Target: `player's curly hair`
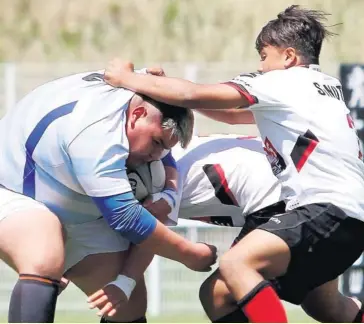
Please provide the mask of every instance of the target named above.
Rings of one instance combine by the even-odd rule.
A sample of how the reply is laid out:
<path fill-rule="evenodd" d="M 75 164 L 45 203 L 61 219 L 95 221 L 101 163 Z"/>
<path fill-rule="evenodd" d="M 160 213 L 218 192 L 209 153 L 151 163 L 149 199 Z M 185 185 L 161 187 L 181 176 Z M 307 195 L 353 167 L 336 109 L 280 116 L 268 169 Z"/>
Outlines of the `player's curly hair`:
<path fill-rule="evenodd" d="M 323 11 L 304 9 L 297 5 L 292 5 L 279 14 L 276 19 L 270 21 L 263 27 L 256 40 L 256 50 L 260 53 L 265 46 L 270 45 L 275 47 L 284 48 L 292 47 L 297 50 L 304 60 L 306 60 L 305 64 L 318 64 L 323 40 L 328 37 L 336 34 L 328 30 L 324 23 L 327 19 L 328 14 Z"/>

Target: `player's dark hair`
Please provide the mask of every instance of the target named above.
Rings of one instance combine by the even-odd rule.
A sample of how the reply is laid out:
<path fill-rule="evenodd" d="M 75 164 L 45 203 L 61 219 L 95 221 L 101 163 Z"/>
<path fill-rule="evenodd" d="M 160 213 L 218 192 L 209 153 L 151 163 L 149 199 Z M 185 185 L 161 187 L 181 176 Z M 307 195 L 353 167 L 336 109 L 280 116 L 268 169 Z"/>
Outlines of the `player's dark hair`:
<path fill-rule="evenodd" d="M 256 50 L 260 53 L 265 46 L 270 45 L 275 47 L 284 48 L 292 47 L 301 55 L 305 62 L 305 64 L 318 64 L 323 40 L 326 38 L 336 34 L 329 31 L 323 22 L 327 20 L 328 14 L 322 11 L 305 9 L 301 8 L 297 5 L 292 5 L 278 15 L 276 19 L 269 21 L 262 29 L 256 40 Z"/>
<path fill-rule="evenodd" d="M 191 140 L 192 139 L 194 123 L 194 117 L 193 113 L 190 109 L 176 106 L 172 106 L 168 104 L 156 101 L 144 95 L 137 94 L 145 101 L 148 102 L 157 108 L 161 112 L 162 116 L 161 123 L 163 127 L 172 129 L 172 134 L 177 136 L 182 148 L 186 148 Z"/>

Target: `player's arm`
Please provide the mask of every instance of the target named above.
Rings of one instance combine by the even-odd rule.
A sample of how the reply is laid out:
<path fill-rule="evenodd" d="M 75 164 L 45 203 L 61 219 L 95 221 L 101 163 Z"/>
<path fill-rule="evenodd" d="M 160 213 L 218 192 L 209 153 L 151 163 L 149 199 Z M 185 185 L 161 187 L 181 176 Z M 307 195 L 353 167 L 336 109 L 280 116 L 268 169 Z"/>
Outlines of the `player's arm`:
<path fill-rule="evenodd" d="M 67 145 L 66 150 L 75 176 L 87 195 L 91 197 L 110 227 L 134 244 L 138 244 L 149 252 L 180 262 L 193 270 L 207 270 L 215 260 L 215 249 L 202 244 L 195 244 L 172 231 L 160 222 L 136 200 L 132 192 L 126 172 L 125 161 L 128 153 L 120 143 L 120 134 L 115 134 L 115 120 L 110 118 L 92 124 L 81 132 Z"/>
<path fill-rule="evenodd" d="M 251 111 L 250 110 L 242 109 L 225 109 L 221 110 L 199 109 L 198 112 L 203 115 L 217 121 L 225 123 L 232 125 L 245 124 L 255 124 L 255 120 L 253 115 Z"/>
<path fill-rule="evenodd" d="M 178 174 L 176 162 L 172 155 L 170 151 L 167 151 L 161 159 L 165 170 L 165 175 L 166 177 L 164 189 L 160 192 L 153 194 L 149 197 L 143 202 L 143 206 L 150 212 L 160 221 L 165 224 L 171 225 L 170 218 L 174 219 L 176 214 L 177 203 L 178 195 L 177 191 L 178 181 Z"/>
<path fill-rule="evenodd" d="M 127 303 L 136 285 L 142 278 L 147 268 L 154 258 L 154 254 L 147 251 L 138 245 L 132 245 L 129 251 L 128 258 L 124 261 L 125 265 L 120 273 L 114 281 L 109 283 L 88 297 L 88 301 L 90 309 L 101 308 L 97 315 L 102 316 L 113 316 L 121 305 Z"/>
<path fill-rule="evenodd" d="M 105 71 L 105 81 L 116 87 L 123 87 L 148 96 L 158 101 L 164 102 L 168 104 L 194 109 L 226 109 L 240 107 L 247 107 L 252 104 L 252 98 L 237 87 L 233 87 L 227 84 L 199 84 L 177 78 L 173 78 L 148 74 L 138 74 L 133 72 L 134 68 L 133 64 L 129 62 L 125 63 L 118 60 L 113 60 L 109 65 Z"/>
<path fill-rule="evenodd" d="M 177 165 L 175 160 L 170 150 L 161 160 L 163 164 L 165 169 L 166 179 L 165 185 L 165 189 L 170 189 L 176 191 L 177 191 L 178 183 L 178 176 Z"/>

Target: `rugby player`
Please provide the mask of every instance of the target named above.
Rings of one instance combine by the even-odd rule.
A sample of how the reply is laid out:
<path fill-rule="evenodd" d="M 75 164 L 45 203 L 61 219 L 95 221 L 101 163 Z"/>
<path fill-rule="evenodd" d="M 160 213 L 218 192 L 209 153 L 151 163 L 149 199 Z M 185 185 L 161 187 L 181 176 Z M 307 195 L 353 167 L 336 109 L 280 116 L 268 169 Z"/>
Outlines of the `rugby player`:
<path fill-rule="evenodd" d="M 265 222 L 272 216 L 285 211 L 285 203 L 279 202 L 281 191 L 280 183 L 273 174 L 264 153 L 261 139 L 249 136 L 215 135 L 203 137 L 194 137 L 187 149 L 173 148 L 172 153 L 176 160 L 179 177 L 178 195 L 175 212 L 169 214 L 169 225 L 176 225 L 179 218 L 203 221 L 217 225 L 241 227 L 247 222 L 245 229 Z M 102 322 L 116 322 L 123 318 L 124 303 L 128 302 L 123 293 L 119 291 L 111 283 L 91 296 L 89 300 L 92 308 L 98 307 L 102 309 L 98 315 L 104 315 Z M 138 257 L 130 256 L 126 261 L 122 274 L 139 281 L 152 258 L 144 253 Z M 128 311 L 142 310 L 141 303 L 146 303 L 146 296 L 142 295 L 134 298 L 136 304 L 131 301 L 127 303 Z M 145 314 L 139 314 L 138 318 L 146 320 Z"/>
<path fill-rule="evenodd" d="M 172 147 L 179 141 L 183 147 L 189 142 L 192 132 L 192 118 L 188 110 L 180 107 L 176 110 L 128 90 L 113 88 L 104 82 L 103 75 L 97 72 L 87 72 L 66 77 L 44 84 L 31 92 L 0 120 L 0 257 L 20 274 L 12 293 L 9 309 L 9 322 L 53 322 L 60 280 L 64 272 L 72 268 L 72 281 L 88 295 L 117 277 L 121 270 L 130 242 L 146 250 L 181 262 L 193 270 L 204 271 L 214 262 L 216 250 L 212 246 L 192 243 L 167 228 L 135 200 L 126 173 L 126 167 L 158 159 L 163 151 Z M 133 284 L 129 279 L 124 277 L 124 283 Z"/>
<path fill-rule="evenodd" d="M 358 304 L 340 294 L 337 290 L 337 278 L 361 256 L 364 245 L 364 202 L 362 198 L 364 187 L 364 165 L 354 124 L 344 101 L 341 84 L 338 80 L 322 72 L 318 64 L 323 40 L 331 34 L 324 25 L 325 12 L 303 9 L 297 6 L 291 6 L 265 25 L 256 39 L 256 48 L 261 58 L 261 65 L 257 73 L 243 74 L 223 84 L 198 84 L 180 79 L 137 74 L 133 72 L 133 66 L 129 61 L 116 69 L 111 65 L 105 75 L 107 81 L 116 86 L 123 86 L 169 104 L 194 109 L 214 109 L 249 108 L 253 114 L 264 144 L 266 153 L 274 173 L 282 183 L 282 194 L 286 202 L 286 212 L 259 226 L 244 237 L 227 253 L 219 261 L 219 274 L 234 300 L 234 308 L 245 314 L 250 322 L 287 322 L 287 315 L 274 287 L 267 279 L 285 276 L 280 282 L 280 297 L 295 304 L 307 305 L 314 295 L 316 301 L 322 299 L 322 303 L 311 304 L 311 312 L 324 321 L 331 321 L 327 316 L 333 316 L 339 321 L 362 321 L 363 313 Z M 327 315 L 327 308 L 332 308 L 333 312 Z"/>

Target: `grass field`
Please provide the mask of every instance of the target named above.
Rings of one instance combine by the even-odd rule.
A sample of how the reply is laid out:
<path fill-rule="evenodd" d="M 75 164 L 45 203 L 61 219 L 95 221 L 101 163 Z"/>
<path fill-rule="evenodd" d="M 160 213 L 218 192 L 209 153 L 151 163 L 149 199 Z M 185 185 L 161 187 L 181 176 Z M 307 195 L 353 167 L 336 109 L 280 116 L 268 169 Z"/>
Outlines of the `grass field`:
<path fill-rule="evenodd" d="M 56 323 L 95 323 L 99 322 L 99 318 L 92 312 L 61 311 L 56 313 Z M 148 317 L 148 322 L 155 323 L 209 323 L 208 319 L 201 314 L 201 316 L 195 315 L 178 314 L 176 315 L 165 316 L 157 317 Z M 289 322 L 298 323 L 314 323 L 314 321 L 303 313 L 300 309 L 288 311 Z M 7 322 L 7 316 L 4 314 L 1 315 L 0 320 L 3 323 Z"/>
<path fill-rule="evenodd" d="M 156 317 L 148 317 L 148 322 L 161 323 L 207 323 L 209 322 L 207 318 L 201 314 L 201 316 L 195 315 L 179 314 L 175 315 Z M 56 322 L 99 322 L 98 318 L 92 312 L 86 313 L 81 314 L 76 312 L 66 312 L 62 311 L 62 312 L 57 313 Z M 303 322 L 307 323 L 311 323 L 315 322 L 311 318 L 304 314 L 304 312 L 299 309 L 295 310 L 289 310 L 288 313 L 289 318 L 289 322 L 301 323 Z"/>

